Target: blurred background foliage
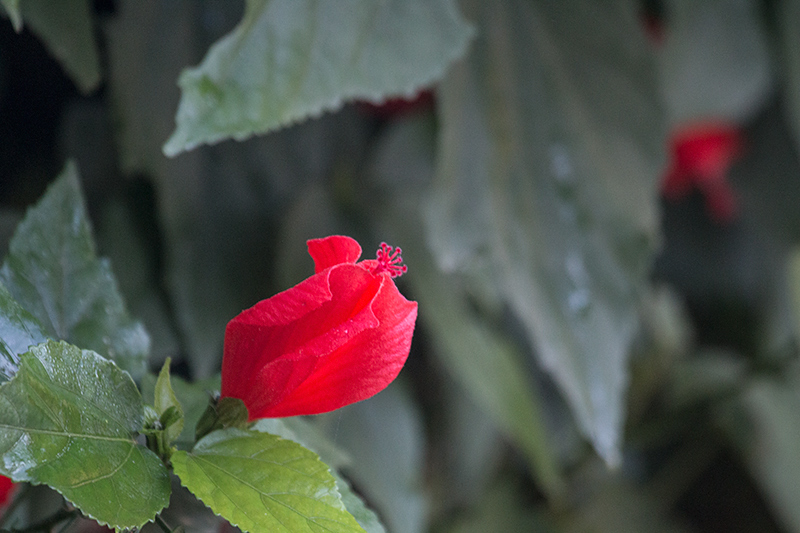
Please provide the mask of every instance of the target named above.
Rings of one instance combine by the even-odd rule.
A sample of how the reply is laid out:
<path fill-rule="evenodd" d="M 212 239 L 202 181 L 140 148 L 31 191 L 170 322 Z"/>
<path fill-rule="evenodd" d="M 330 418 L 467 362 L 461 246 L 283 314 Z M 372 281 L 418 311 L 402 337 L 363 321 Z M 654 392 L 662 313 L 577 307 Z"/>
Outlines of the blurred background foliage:
<path fill-rule="evenodd" d="M 800 532 L 800 370 L 798 366 L 800 195 L 800 0 L 497 0 L 282 1 L 278 0 L 1 0 L 7 20 L 0 20 L 0 236 L 6 244 L 17 222 L 71 157 L 78 163 L 101 253 L 110 258 L 131 312 L 144 323 L 152 341 L 151 371 L 172 356 L 174 373 L 190 380 L 213 380 L 219 369 L 225 323 L 240 311 L 313 273 L 304 240 L 336 233 L 352 235 L 369 251 L 384 240 L 402 247 L 409 271 L 398 283 L 421 308 L 409 363 L 396 383 L 373 399 L 311 420 L 343 452 L 335 461 L 392 533 L 716 531 Z M 177 487 L 168 517 L 194 531 L 226 530 L 198 502 Z M 58 500 L 41 487 L 24 493 L 32 516 Z"/>

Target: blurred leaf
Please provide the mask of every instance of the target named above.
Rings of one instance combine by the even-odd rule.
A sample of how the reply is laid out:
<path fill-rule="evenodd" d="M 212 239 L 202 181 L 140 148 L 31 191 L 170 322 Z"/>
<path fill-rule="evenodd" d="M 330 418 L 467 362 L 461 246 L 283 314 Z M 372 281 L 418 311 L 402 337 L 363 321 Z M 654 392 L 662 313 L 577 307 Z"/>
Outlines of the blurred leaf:
<path fill-rule="evenodd" d="M 342 469 L 377 510 L 391 533 L 416 533 L 427 530 L 428 522 L 429 502 L 422 491 L 424 466 L 424 437 L 420 413 L 400 383 L 396 382 L 383 391 L 369 399 L 317 417 L 317 421 L 324 424 L 335 443 L 355 459 Z"/>
<path fill-rule="evenodd" d="M 723 420 L 735 442 L 742 451 L 752 473 L 766 495 L 766 499 L 787 531 L 800 532 L 800 380 L 796 374 L 781 380 L 763 378 L 755 380 L 743 391 L 739 400 Z"/>
<path fill-rule="evenodd" d="M 399 120 L 391 125 L 378 147 L 370 169 L 376 181 L 386 188 L 385 195 L 391 202 L 377 207 L 381 233 L 391 236 L 392 242 L 402 246 L 409 271 L 399 283 L 408 282 L 414 298 L 420 301 L 420 322 L 431 332 L 436 354 L 443 362 L 443 366 L 499 428 L 514 440 L 529 462 L 539 484 L 548 495 L 557 498 L 563 489 L 555 451 L 550 448 L 545 431 L 545 424 L 538 396 L 524 376 L 529 374 L 522 361 L 522 356 L 509 341 L 493 330 L 488 319 L 476 310 L 476 293 L 494 293 L 498 285 L 484 279 L 476 292 L 473 281 L 483 273 L 469 277 L 442 275 L 423 246 L 422 205 L 428 192 L 426 185 L 433 173 L 433 141 L 430 122 L 424 116 Z M 450 492 L 457 501 L 460 492 L 468 493 L 482 490 L 477 486 L 464 486 Z M 491 424 L 483 424 L 478 417 L 466 431 L 488 430 Z M 491 465 L 471 465 L 470 470 L 477 475 Z M 458 450 L 457 455 L 470 454 L 468 448 L 480 444 L 472 443 Z M 565 437 L 559 443 L 562 448 L 570 448 Z M 498 310 L 494 304 L 489 304 L 490 314 Z M 480 439 L 472 435 L 477 441 L 488 436 L 483 431 Z M 419 186 L 407 187 L 417 182 Z M 488 299 L 497 299 L 493 294 Z"/>
<path fill-rule="evenodd" d="M 366 533 L 386 533 L 386 530 L 375 513 L 365 505 L 364 501 L 356 494 L 345 480 L 334 473 L 338 491 L 340 492 L 342 501 L 348 512 L 352 514 L 356 520 Z"/>
<path fill-rule="evenodd" d="M 777 20 L 782 54 L 779 58 L 783 59 L 781 71 L 785 74 L 783 93 L 789 112 L 789 121 L 796 146 L 800 146 L 800 33 L 796 30 L 800 24 L 800 0 L 785 0 L 777 4 Z"/>
<path fill-rule="evenodd" d="M 377 102 L 390 95 L 408 95 L 440 78 L 449 63 L 464 53 L 472 31 L 459 15 L 454 0 L 390 0 L 379 3 L 363 0 L 341 0 L 337 2 L 322 2 L 318 0 L 248 0 L 243 20 L 235 30 L 213 46 L 200 66 L 183 72 L 179 81 L 183 94 L 176 118 L 177 128 L 164 147 L 164 153 L 171 156 L 205 143 L 213 143 L 229 138 L 240 140 L 340 107 L 345 99 L 364 98 Z"/>
<path fill-rule="evenodd" d="M 95 233 L 98 247 L 109 259 L 114 267 L 114 272 L 119 284 L 119 289 L 132 315 L 142 322 L 151 340 L 149 363 L 154 366 L 161 365 L 167 357 L 175 358 L 180 355 L 180 348 L 174 328 L 174 318 L 170 312 L 159 275 L 160 250 L 155 235 L 144 235 L 150 229 L 137 224 L 137 210 L 147 210 L 141 203 L 126 203 L 114 198 L 107 198 L 101 206 Z M 156 213 L 148 213 L 155 217 Z"/>
<path fill-rule="evenodd" d="M 39 321 L 19 305 L 4 286 L 0 283 L 0 383 L 8 380 L 15 374 L 19 366 L 20 355 L 28 351 L 31 346 L 44 342 L 48 337 Z"/>
<path fill-rule="evenodd" d="M 21 0 L 0 0 L 0 4 L 4 7 L 11 21 L 15 31 L 20 32 L 23 26 L 22 14 L 21 14 L 19 6 Z"/>
<path fill-rule="evenodd" d="M 81 91 L 86 94 L 95 90 L 101 82 L 101 73 L 99 56 L 95 42 L 91 0 L 3 0 L 3 4 L 8 12 L 17 31 L 21 31 L 23 21 L 43 41 L 50 52 L 59 62 Z M 18 17 L 21 12 L 22 20 Z"/>
<path fill-rule="evenodd" d="M 172 423 L 164 428 L 166 435 L 168 445 L 177 440 L 181 434 L 185 424 L 183 409 L 174 392 L 171 385 L 170 374 L 170 364 L 171 360 L 167 358 L 160 372 L 155 385 L 154 392 L 154 407 L 159 416 L 163 415 L 171 408 L 176 410 L 179 417 Z"/>
<path fill-rule="evenodd" d="M 503 295 L 527 329 L 543 367 L 551 373 L 567 399 L 583 432 L 610 465 L 619 462 L 624 397 L 628 381 L 627 360 L 632 337 L 637 330 L 637 304 L 658 235 L 657 180 L 663 161 L 664 135 L 656 91 L 653 58 L 640 28 L 638 1 L 620 0 L 599 4 L 589 0 L 549 3 L 510 0 L 495 3 L 467 2 L 469 16 L 481 25 L 468 61 L 452 69 L 440 86 L 441 148 L 434 190 L 428 205 L 429 240 L 441 267 L 448 271 L 488 262 Z"/>
<path fill-rule="evenodd" d="M 442 448 L 440 462 L 444 476 L 444 492 L 438 499 L 447 506 L 459 507 L 470 506 L 483 499 L 488 481 L 494 477 L 501 463 L 505 449 L 503 445 L 502 436 L 494 420 L 476 402 L 463 387 L 451 378 L 444 380 L 438 394 L 441 398 L 439 410 L 443 419 L 438 425 L 437 440 Z"/>
<path fill-rule="evenodd" d="M 771 61 L 766 36 L 761 25 L 760 2 L 752 0 L 712 0 L 699 3 L 691 0 L 666 0 L 664 8 L 667 13 L 665 39 L 659 50 L 659 64 L 664 97 L 671 124 L 706 119 L 723 119 L 741 121 L 751 117 L 763 103 L 772 88 Z"/>
<path fill-rule="evenodd" d="M 294 442 L 262 432 L 227 429 L 213 432 L 198 442 L 191 452 L 178 451 L 172 457 L 173 466 L 182 483 L 215 512 L 245 531 L 280 530 L 296 532 L 315 532 L 324 530 L 340 532 L 363 531 L 352 516 L 346 510 L 336 489 L 336 483 L 328 468 L 316 455 Z"/>
<path fill-rule="evenodd" d="M 0 279 L 18 303 L 40 321 L 49 335 L 97 352 L 113 360 L 137 380 L 143 374 L 149 347 L 149 338 L 141 325 L 130 318 L 120 295 L 109 263 L 97 256 L 79 185 L 77 169 L 73 163 L 68 163 L 63 172 L 34 207 L 30 208 L 14 235 L 0 274 Z"/>
<path fill-rule="evenodd" d="M 498 484 L 487 493 L 480 503 L 461 515 L 452 526 L 446 529 L 447 533 L 483 533 L 487 532 L 498 533 L 555 533 L 555 529 L 549 524 L 540 511 L 526 507 L 522 492 L 514 483 L 504 482 Z"/>
<path fill-rule="evenodd" d="M 733 393 L 744 381 L 747 370 L 747 364 L 744 359 L 723 351 L 706 350 L 675 364 L 669 381 L 670 385 L 666 400 L 671 407 L 682 408 L 690 406 L 695 403 L 716 399 L 726 394 Z"/>
<path fill-rule="evenodd" d="M 272 284 L 277 230 L 283 222 L 283 209 L 306 185 L 329 177 L 334 169 L 346 162 L 359 160 L 367 129 L 352 108 L 242 143 L 225 143 L 196 150 L 171 159 L 161 154 L 161 144 L 175 124 L 169 116 L 177 106 L 178 92 L 169 90 L 182 67 L 198 55 L 197 49 L 241 17 L 241 4 L 224 0 L 178 0 L 166 3 L 154 0 L 122 1 L 107 33 L 111 58 L 111 88 L 120 120 L 120 145 L 125 171 L 151 175 L 157 188 L 159 219 L 163 224 L 165 281 L 193 379 L 209 377 L 219 370 L 225 325 L 235 314 L 285 287 Z"/>
<path fill-rule="evenodd" d="M 63 342 L 48 341 L 23 354 L 19 371 L 13 379 L 0 386 L 0 424 L 5 430 L 0 434 L 1 472 L 18 482 L 25 481 L 35 484 L 46 484 L 56 489 L 84 513 L 101 523 L 120 528 L 138 527 L 151 520 L 168 502 L 170 490 L 167 469 L 153 453 L 137 444 L 133 436 L 142 428 L 143 412 L 141 396 L 129 375 L 94 352 L 80 349 Z"/>
<path fill-rule="evenodd" d="M 625 480 L 618 476 L 612 476 L 602 473 L 594 479 L 582 481 L 581 487 L 587 487 L 591 492 L 589 500 L 583 502 L 569 515 L 562 517 L 563 523 L 559 530 L 568 533 L 589 533 L 602 532 L 625 533 L 685 533 L 691 531 L 669 516 L 663 504 L 645 488 Z"/>
<path fill-rule="evenodd" d="M 490 414 L 498 425 L 515 441 L 527 459 L 541 488 L 551 497 L 558 497 L 564 489 L 555 456 L 547 440 L 542 410 L 531 384 L 526 378 L 528 374 L 518 349 L 472 314 L 463 288 L 455 275 L 444 275 L 440 273 L 429 256 L 419 247 L 404 246 L 404 256 L 410 271 L 404 276 L 411 284 L 414 296 L 419 302 L 420 317 L 432 333 L 437 355 L 442 358 L 446 369 L 472 394 L 476 402 Z"/>

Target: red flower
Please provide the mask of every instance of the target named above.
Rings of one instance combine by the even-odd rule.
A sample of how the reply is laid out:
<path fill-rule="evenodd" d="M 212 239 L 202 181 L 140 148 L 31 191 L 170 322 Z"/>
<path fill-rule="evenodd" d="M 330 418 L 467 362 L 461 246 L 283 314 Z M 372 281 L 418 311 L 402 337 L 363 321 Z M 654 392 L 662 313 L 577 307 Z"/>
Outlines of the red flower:
<path fill-rule="evenodd" d="M 366 260 L 356 263 L 361 254 L 361 248 L 355 240 L 343 235 L 307 241 L 309 252 L 315 262 L 315 274 L 294 287 L 260 302 L 231 320 L 226 328 L 222 374 L 222 396 L 240 398 L 247 406 L 250 419 L 314 414 L 327 412 L 370 397 L 382 390 L 398 375 L 408 356 L 417 313 L 417 303 L 406 300 L 398 291 L 392 278 L 405 272 L 399 248 L 395 251 L 384 243 L 378 251 L 376 260 Z"/>
<path fill-rule="evenodd" d="M 13 491 L 14 485 L 11 479 L 7 477 L 0 475 L 0 509 L 8 502 Z"/>
<path fill-rule="evenodd" d="M 667 199 L 675 199 L 683 197 L 696 187 L 704 194 L 709 212 L 718 221 L 729 221 L 735 217 L 737 208 L 735 194 L 727 181 L 728 172 L 735 161 L 741 156 L 744 145 L 743 135 L 737 126 L 723 123 L 704 123 L 696 125 L 684 127 L 674 132 L 670 141 L 671 163 L 662 183 L 662 192 Z"/>

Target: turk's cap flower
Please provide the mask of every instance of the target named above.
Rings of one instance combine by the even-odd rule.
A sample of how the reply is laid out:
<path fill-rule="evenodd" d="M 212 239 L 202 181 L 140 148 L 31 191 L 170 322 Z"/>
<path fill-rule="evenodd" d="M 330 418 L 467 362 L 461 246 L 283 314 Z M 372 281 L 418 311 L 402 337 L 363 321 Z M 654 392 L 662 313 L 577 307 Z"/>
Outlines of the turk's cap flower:
<path fill-rule="evenodd" d="M 398 375 L 408 356 L 417 314 L 417 303 L 404 299 L 392 279 L 405 271 L 399 251 L 382 243 L 376 259 L 360 261 L 361 248 L 355 240 L 345 235 L 307 241 L 308 249 L 315 263 L 315 274 L 293 287 L 259 303 L 235 317 L 226 328 L 222 375 L 222 397 L 240 398 L 248 409 L 250 419 L 316 414 L 330 411 L 370 397 L 385 388 Z"/>

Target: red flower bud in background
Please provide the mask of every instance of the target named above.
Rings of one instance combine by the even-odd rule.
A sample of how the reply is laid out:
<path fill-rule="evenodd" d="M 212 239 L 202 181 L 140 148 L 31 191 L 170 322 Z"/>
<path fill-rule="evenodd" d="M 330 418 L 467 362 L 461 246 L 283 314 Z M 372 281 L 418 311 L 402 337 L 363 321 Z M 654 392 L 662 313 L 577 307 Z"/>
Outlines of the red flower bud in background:
<path fill-rule="evenodd" d="M 345 236 L 332 236 L 307 242 L 309 252 L 315 263 L 315 274 L 292 288 L 260 302 L 231 320 L 226 329 L 222 370 L 222 397 L 241 398 L 248 409 L 250 419 L 316 414 L 330 411 L 370 397 L 382 390 L 398 375 L 408 356 L 417 314 L 417 303 L 406 300 L 398 291 L 392 278 L 405 272 L 399 250 L 382 243 L 376 259 L 357 262 L 362 250 L 355 240 Z"/>
<path fill-rule="evenodd" d="M 677 129 L 672 135 L 670 141 L 670 166 L 665 175 L 661 187 L 663 195 L 668 199 L 677 199 L 686 195 L 696 186 L 705 196 L 707 209 L 713 218 L 721 222 L 728 222 L 736 216 L 737 207 L 735 194 L 727 180 L 728 173 L 732 165 L 742 155 L 744 144 L 743 134 L 737 126 L 724 123 L 703 123 Z"/>
<path fill-rule="evenodd" d="M 14 484 L 10 478 L 0 475 L 0 516 L 2 516 L 2 509 L 9 500 L 14 488 Z"/>

